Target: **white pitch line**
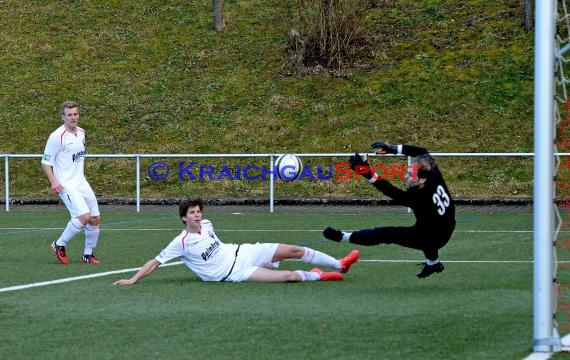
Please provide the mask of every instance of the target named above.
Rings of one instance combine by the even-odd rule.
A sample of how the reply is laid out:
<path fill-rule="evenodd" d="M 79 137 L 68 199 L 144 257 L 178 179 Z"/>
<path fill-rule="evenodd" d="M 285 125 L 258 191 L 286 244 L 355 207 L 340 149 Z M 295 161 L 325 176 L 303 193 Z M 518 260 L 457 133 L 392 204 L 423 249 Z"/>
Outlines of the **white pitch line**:
<path fill-rule="evenodd" d="M 0 292 L 6 292 L 26 289 L 30 288 L 46 286 L 63 283 L 87 279 L 100 277 L 117 274 L 129 272 L 133 272 L 138 271 L 140 267 L 138 268 L 125 269 L 93 274 L 66 278 L 29 284 L 13 286 L 4 288 L 0 288 Z M 182 264 L 183 262 L 180 261 L 162 265 L 159 267 L 164 267 Z"/>
<path fill-rule="evenodd" d="M 323 229 L 256 229 L 217 229 L 216 232 L 321 232 Z M 102 228 L 101 231 L 182 231 L 181 228 L 135 228 L 137 229 L 129 228 Z M 532 233 L 534 230 L 455 230 L 454 233 Z M 0 226 L 0 231 L 5 230 L 21 231 L 22 230 L 38 231 L 51 230 L 63 230 L 63 228 L 52 228 L 48 227 L 42 228 L 25 228 L 19 227 L 1 228 Z M 559 233 L 568 233 L 570 230 L 563 230 Z M 345 230 L 348 231 L 356 231 L 354 230 Z"/>
<path fill-rule="evenodd" d="M 139 271 L 140 267 L 134 268 L 111 271 L 80 276 L 66 278 L 41 282 L 22 285 L 18 285 L 4 288 L 0 288 L 0 293 L 5 292 L 13 291 L 58 284 L 87 279 L 102 277 L 116 274 Z M 454 261 L 452 260 L 448 260 L 444 263 L 494 263 L 498 264 L 505 263 L 503 264 L 516 263 L 532 263 L 532 260 L 524 261 L 520 261 L 512 260 L 514 261 L 492 260 L 484 261 L 458 260 Z M 380 259 L 374 259 L 370 260 L 359 260 L 359 262 L 380 263 L 419 263 L 419 260 L 402 260 Z M 160 267 L 165 267 L 183 264 L 183 261 L 176 261 L 168 264 L 160 265 Z M 567 262 L 558 262 L 562 264 Z"/>

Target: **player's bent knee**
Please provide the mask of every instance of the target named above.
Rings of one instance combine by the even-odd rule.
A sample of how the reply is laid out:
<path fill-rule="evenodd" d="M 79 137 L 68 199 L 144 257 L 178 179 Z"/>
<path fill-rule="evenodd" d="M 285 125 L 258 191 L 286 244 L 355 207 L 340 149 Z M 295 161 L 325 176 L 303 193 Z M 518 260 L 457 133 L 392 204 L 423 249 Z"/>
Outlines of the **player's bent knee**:
<path fill-rule="evenodd" d="M 77 217 L 78 220 L 84 225 L 89 222 L 90 222 L 90 213 L 86 213 Z"/>
<path fill-rule="evenodd" d="M 279 261 L 285 259 L 297 259 L 302 257 L 304 253 L 304 248 L 295 245 L 283 244 L 279 244 L 276 251 L 273 261 Z"/>
<path fill-rule="evenodd" d="M 98 226 L 100 223 L 100 217 L 98 216 L 94 217 L 90 217 L 88 221 L 88 223 L 92 226 Z"/>
<path fill-rule="evenodd" d="M 291 245 L 291 251 L 290 249 L 293 258 L 301 258 L 305 253 L 305 249 L 304 247 L 300 247 L 295 245 Z"/>

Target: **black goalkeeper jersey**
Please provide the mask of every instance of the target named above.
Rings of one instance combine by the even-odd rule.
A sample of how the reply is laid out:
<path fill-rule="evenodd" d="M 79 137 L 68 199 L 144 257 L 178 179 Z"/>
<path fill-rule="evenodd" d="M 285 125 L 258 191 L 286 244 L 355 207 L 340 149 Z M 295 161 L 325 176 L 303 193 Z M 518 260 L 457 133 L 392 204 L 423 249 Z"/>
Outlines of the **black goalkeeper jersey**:
<path fill-rule="evenodd" d="M 455 207 L 454 202 L 438 167 L 433 169 L 433 176 L 427 179 L 422 188 L 415 187 L 402 190 L 394 186 L 386 180 L 377 180 L 372 184 L 380 191 L 394 200 L 396 204 L 407 206 L 413 210 L 416 220 L 417 227 L 431 231 L 436 231 L 448 232 L 454 228 L 455 222 Z M 402 154 L 413 157 L 429 153 L 426 149 L 410 145 L 403 145 L 402 150 Z"/>

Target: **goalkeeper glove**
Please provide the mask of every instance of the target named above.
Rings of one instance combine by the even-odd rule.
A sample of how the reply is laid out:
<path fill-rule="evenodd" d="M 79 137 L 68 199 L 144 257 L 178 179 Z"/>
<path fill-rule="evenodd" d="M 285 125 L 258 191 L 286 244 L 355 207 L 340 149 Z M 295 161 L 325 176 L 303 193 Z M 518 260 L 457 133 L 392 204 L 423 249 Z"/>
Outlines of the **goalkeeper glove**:
<path fill-rule="evenodd" d="M 374 151 L 378 154 L 398 154 L 398 147 L 394 145 L 386 143 L 382 141 L 376 141 L 378 142 L 374 142 L 371 146 Z M 375 150 L 378 149 L 380 150 Z"/>
<path fill-rule="evenodd" d="M 368 180 L 371 179 L 373 175 L 370 169 L 370 167 L 367 161 L 364 161 L 360 154 L 356 153 L 354 154 L 356 155 L 351 155 L 348 159 L 351 169 L 355 171 L 356 175 L 355 176 L 356 179 L 360 174 Z"/>

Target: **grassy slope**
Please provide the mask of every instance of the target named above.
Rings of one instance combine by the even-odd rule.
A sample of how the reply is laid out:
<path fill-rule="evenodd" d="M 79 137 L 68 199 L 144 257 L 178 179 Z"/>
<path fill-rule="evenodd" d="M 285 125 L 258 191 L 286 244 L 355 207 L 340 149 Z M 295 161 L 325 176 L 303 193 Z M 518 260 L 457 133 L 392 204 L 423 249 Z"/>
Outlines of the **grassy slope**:
<path fill-rule="evenodd" d="M 227 27 L 222 33 L 212 30 L 210 1 L 124 1 L 64 3 L 52 1 L 7 1 L 0 7 L 0 62 L 4 65 L 0 77 L 0 127 L 0 153 L 41 153 L 48 133 L 58 125 L 58 105 L 69 97 L 82 103 L 82 125 L 89 133 L 89 153 L 184 153 L 347 152 L 367 150 L 372 139 L 419 143 L 436 152 L 532 151 L 532 33 L 522 30 L 522 6 L 516 1 L 487 2 L 471 1 L 387 1 L 369 14 L 366 31 L 378 41 L 375 50 L 359 70 L 344 71 L 340 76 L 286 76 L 286 29 L 284 20 L 289 1 L 225 1 Z M 506 197 L 531 195 L 530 174 L 529 164 L 471 161 L 452 161 L 446 168 L 453 191 L 460 197 Z M 88 169 L 97 191 L 104 196 L 132 196 L 132 171 L 124 171 L 131 161 L 93 162 Z M 256 196 L 266 187 L 263 183 L 241 184 L 198 183 L 191 186 L 175 180 L 165 183 L 148 182 L 143 189 L 147 196 L 171 196 L 187 190 L 241 196 Z M 48 190 L 39 170 L 30 161 L 13 162 L 16 174 L 12 186 L 15 195 L 47 195 Z M 315 186 L 301 183 L 293 190 L 295 194 L 354 196 L 371 194 L 348 182 Z"/>

